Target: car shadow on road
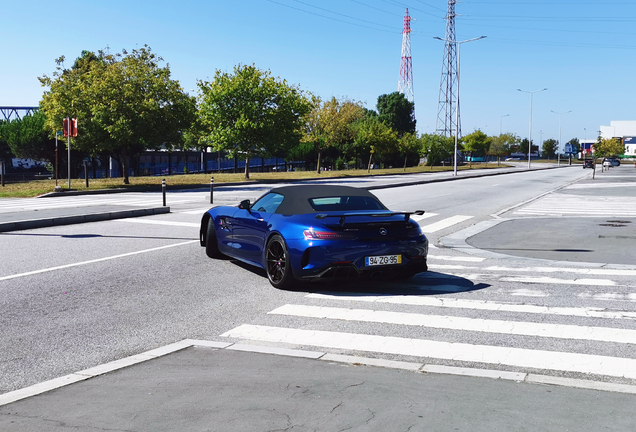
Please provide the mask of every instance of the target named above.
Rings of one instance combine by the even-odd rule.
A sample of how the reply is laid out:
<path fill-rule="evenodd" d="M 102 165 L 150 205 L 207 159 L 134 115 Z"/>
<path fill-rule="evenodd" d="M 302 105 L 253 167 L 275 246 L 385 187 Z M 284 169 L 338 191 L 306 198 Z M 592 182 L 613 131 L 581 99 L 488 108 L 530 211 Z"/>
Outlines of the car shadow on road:
<path fill-rule="evenodd" d="M 375 280 L 367 278 L 361 278 L 350 280 L 340 280 L 328 279 L 312 282 L 299 281 L 290 288 L 283 289 L 284 291 L 328 294 L 335 295 L 351 295 L 366 296 L 389 295 L 401 295 L 418 296 L 448 294 L 476 291 L 488 288 L 492 285 L 484 283 L 476 283 L 463 277 L 437 272 L 428 271 L 417 274 L 410 279 L 402 280 Z M 226 258 L 237 266 L 260 276 L 267 280 L 267 274 L 264 270 L 231 258 Z"/>
<path fill-rule="evenodd" d="M 304 285 L 302 290 L 313 293 L 327 293 L 333 295 L 347 295 L 366 296 L 389 295 L 417 296 L 440 295 L 475 291 L 489 288 L 490 284 L 477 283 L 462 277 L 429 271 L 424 273 L 420 273 L 407 280 L 377 280 L 361 279 L 338 283 L 320 283 Z"/>

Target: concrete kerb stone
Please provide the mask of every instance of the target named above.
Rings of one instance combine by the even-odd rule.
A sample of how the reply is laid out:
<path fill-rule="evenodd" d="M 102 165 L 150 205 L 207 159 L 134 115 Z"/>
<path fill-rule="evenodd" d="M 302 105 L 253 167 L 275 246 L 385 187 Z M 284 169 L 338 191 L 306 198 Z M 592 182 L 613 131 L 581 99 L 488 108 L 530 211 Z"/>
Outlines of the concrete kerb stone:
<path fill-rule="evenodd" d="M 170 207 L 161 207 L 137 209 L 98 213 L 49 218 L 18 221 L 0 223 L 0 232 L 5 232 L 40 228 L 54 226 L 75 224 L 108 220 L 128 218 L 170 213 Z"/>

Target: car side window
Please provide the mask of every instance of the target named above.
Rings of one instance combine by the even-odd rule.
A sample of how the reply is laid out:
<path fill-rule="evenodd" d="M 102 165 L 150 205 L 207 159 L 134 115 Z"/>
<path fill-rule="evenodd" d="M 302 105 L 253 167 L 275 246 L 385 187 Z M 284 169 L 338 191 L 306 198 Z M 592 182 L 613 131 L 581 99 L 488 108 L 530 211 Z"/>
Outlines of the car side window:
<path fill-rule="evenodd" d="M 252 205 L 251 210 L 261 212 L 274 213 L 283 201 L 284 196 L 276 193 L 269 193 L 262 197 L 258 200 Z"/>

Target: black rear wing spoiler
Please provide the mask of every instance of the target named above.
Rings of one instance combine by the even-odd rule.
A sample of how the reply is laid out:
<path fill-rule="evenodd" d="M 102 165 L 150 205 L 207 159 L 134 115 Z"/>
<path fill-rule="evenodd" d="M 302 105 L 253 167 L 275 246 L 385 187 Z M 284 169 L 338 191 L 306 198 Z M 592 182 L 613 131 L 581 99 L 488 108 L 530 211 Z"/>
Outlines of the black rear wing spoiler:
<path fill-rule="evenodd" d="M 426 212 L 423 210 L 418 210 L 411 212 L 406 212 L 372 213 L 337 213 L 332 214 L 322 213 L 316 214 L 315 219 L 324 219 L 328 217 L 335 217 L 340 218 L 339 225 L 344 225 L 346 217 L 360 216 L 373 217 L 390 217 L 398 215 L 404 215 L 405 219 L 405 223 L 409 221 L 411 215 L 422 215 Z"/>

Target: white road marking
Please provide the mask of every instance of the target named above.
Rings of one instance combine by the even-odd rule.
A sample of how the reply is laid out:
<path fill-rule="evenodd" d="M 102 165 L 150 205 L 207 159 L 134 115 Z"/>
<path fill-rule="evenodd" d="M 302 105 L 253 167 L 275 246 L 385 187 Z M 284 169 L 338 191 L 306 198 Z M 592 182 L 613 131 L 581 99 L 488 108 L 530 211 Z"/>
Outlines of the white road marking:
<path fill-rule="evenodd" d="M 517 367 L 553 370 L 620 377 L 636 379 L 636 360 L 634 359 L 550 351 L 456 343 L 361 334 L 252 325 L 243 325 L 224 333 L 220 336 L 248 340 L 254 340 L 305 346 L 322 347 L 341 350 L 350 350 L 419 357 L 502 365 Z"/>
<path fill-rule="evenodd" d="M 471 300 L 415 296 L 367 296 L 345 295 L 308 294 L 308 298 L 336 300 L 344 301 L 375 302 L 381 303 L 450 308 L 482 310 L 552 315 L 586 317 L 613 319 L 636 319 L 636 312 L 622 311 L 613 311 L 605 308 L 583 307 L 553 307 L 525 304 L 503 303 L 481 300 Z"/>
<path fill-rule="evenodd" d="M 422 215 L 411 215 L 410 218 L 411 219 L 417 222 L 432 217 L 437 216 L 437 214 L 435 213 L 426 213 Z"/>
<path fill-rule="evenodd" d="M 636 216 L 636 197 L 632 197 L 620 196 L 616 197 L 608 196 L 600 196 L 593 199 L 584 196 L 561 194 L 549 194 L 515 211 L 519 214 L 540 215 L 579 215 L 609 217 L 624 216 Z"/>
<path fill-rule="evenodd" d="M 455 257 L 439 255 L 432 255 L 428 254 L 427 259 L 436 259 L 446 261 L 451 261 L 474 262 L 481 262 L 485 260 L 485 258 L 481 257 Z"/>
<path fill-rule="evenodd" d="M 623 301 L 636 302 L 636 293 L 596 293 L 584 292 L 577 295 L 580 298 L 597 300 L 608 301 Z"/>
<path fill-rule="evenodd" d="M 549 296 L 549 294 L 543 291 L 538 290 L 520 289 L 514 289 L 509 292 L 510 295 L 515 296 L 539 297 L 545 297 Z"/>
<path fill-rule="evenodd" d="M 96 263 L 130 256 L 161 250 L 169 248 L 181 246 L 199 242 L 199 240 L 190 240 L 192 241 L 183 242 L 149 249 L 138 251 L 102 258 L 86 261 L 58 266 L 23 273 L 0 277 L 0 281 L 9 280 L 32 275 L 74 267 Z"/>
<path fill-rule="evenodd" d="M 491 266 L 482 268 L 482 270 L 490 271 L 511 272 L 520 272 L 518 271 L 534 273 L 562 273 L 567 272 L 588 275 L 624 276 L 636 276 L 636 270 L 626 269 L 605 269 L 583 268 L 555 267 L 512 267 Z"/>
<path fill-rule="evenodd" d="M 636 344 L 636 330 L 570 325 L 481 319 L 436 315 L 432 315 L 362 309 L 351 309 L 287 304 L 268 313 L 270 314 L 314 318 L 377 323 L 399 325 L 428 327 L 432 328 L 507 334 L 551 338 L 584 340 L 630 344 Z"/>
<path fill-rule="evenodd" d="M 147 219 L 117 219 L 116 221 L 131 223 L 159 225 L 174 226 L 193 227 L 197 228 L 201 226 L 199 223 L 179 222 L 171 221 L 167 221 Z"/>
<path fill-rule="evenodd" d="M 491 280 L 496 280 L 504 282 L 519 282 L 524 283 L 547 284 L 585 285 L 613 286 L 617 285 L 615 281 L 607 279 L 594 279 L 586 278 L 568 279 L 545 277 L 521 276 L 512 276 L 477 273 L 466 273 L 448 272 L 455 270 L 471 270 L 475 269 L 484 270 L 488 270 L 483 268 L 448 264 L 431 264 L 427 267 L 431 270 L 440 270 L 445 272 L 447 276 L 460 277 L 473 281 L 486 279 Z M 427 273 L 422 273 L 417 277 L 424 278 L 434 278 L 438 279 L 441 276 Z"/>
<path fill-rule="evenodd" d="M 424 233 L 432 233 L 449 227 L 467 220 L 473 218 L 473 216 L 456 215 L 442 220 L 435 223 L 420 227 Z"/>
<path fill-rule="evenodd" d="M 635 185 L 630 182 L 619 182 L 615 183 L 586 183 L 582 184 L 578 183 L 567 186 L 563 189 L 584 189 L 586 190 L 598 188 L 617 188 L 626 187 L 631 188 Z M 610 176 L 614 178 L 620 177 L 618 176 Z M 609 176 L 603 176 L 603 178 L 608 178 Z"/>
<path fill-rule="evenodd" d="M 582 285 L 616 286 L 615 281 L 604 279 L 564 279 L 545 277 L 502 277 L 499 280 L 507 282 L 538 283 L 539 284 L 559 284 Z"/>
<path fill-rule="evenodd" d="M 183 211 L 179 211 L 173 213 L 188 214 L 201 215 L 201 216 L 210 209 L 212 205 L 210 207 L 202 208 L 202 209 Z"/>

